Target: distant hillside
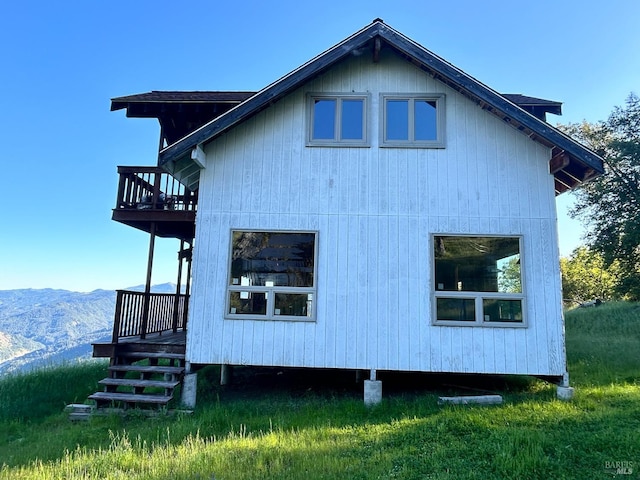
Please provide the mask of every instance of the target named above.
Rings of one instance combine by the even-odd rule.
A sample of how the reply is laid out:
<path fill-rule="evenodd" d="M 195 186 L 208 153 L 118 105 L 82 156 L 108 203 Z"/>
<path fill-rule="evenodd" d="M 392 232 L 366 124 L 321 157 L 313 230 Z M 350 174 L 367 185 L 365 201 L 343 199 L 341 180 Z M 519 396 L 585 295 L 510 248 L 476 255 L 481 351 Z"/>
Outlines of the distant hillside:
<path fill-rule="evenodd" d="M 0 365 L 5 362 L 45 348 L 43 344 L 26 338 L 19 335 L 12 335 L 4 332 L 0 332 Z"/>
<path fill-rule="evenodd" d="M 22 289 L 20 290 L 0 290 L 0 372 L 26 368 L 34 365 L 51 364 L 91 355 L 91 342 L 110 340 L 112 329 L 116 295 L 115 291 L 101 290 L 85 293 L 51 289 Z M 175 291 L 175 284 L 162 284 L 153 287 L 153 291 L 164 292 Z M 139 290 L 141 287 L 133 287 L 128 290 Z"/>

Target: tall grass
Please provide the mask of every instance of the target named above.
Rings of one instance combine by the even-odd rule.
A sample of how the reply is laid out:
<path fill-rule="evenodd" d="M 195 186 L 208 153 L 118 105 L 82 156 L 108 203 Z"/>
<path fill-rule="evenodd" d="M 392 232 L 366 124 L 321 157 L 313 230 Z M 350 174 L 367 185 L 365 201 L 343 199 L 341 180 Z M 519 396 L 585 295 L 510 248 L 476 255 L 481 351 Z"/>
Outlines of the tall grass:
<path fill-rule="evenodd" d="M 566 342 L 571 382 L 578 385 L 608 385 L 614 383 L 640 383 L 640 370 L 638 362 L 640 358 L 640 305 L 621 302 L 604 304 L 596 308 L 578 308 L 566 313 Z"/>
<path fill-rule="evenodd" d="M 0 422 L 7 421 L 39 421 L 53 414 L 59 413 L 68 403 L 83 403 L 89 393 L 93 393 L 96 388 L 97 381 L 105 377 L 106 363 L 92 361 L 48 367 L 22 374 L 7 374 L 0 382 Z"/>
<path fill-rule="evenodd" d="M 381 405 L 371 409 L 363 406 L 361 389 L 348 376 L 326 376 L 319 372 L 286 373 L 282 375 L 247 371 L 235 386 L 222 387 L 217 384 L 217 368 L 203 369 L 199 379 L 199 406 L 192 415 L 146 419 L 137 416 L 96 418 L 86 423 L 72 424 L 55 408 L 36 422 L 26 419 L 15 422 L 2 412 L 0 422 L 0 479 L 305 479 L 481 479 L 612 478 L 611 463 L 636 461 L 633 478 L 637 478 L 640 459 L 640 366 L 637 305 L 622 304 L 567 313 L 567 349 L 576 397 L 572 402 L 556 401 L 554 388 L 542 382 L 518 377 L 492 381 L 485 388 L 499 388 L 505 399 L 504 406 L 437 406 L 437 396 L 455 383 L 467 388 L 478 388 L 477 380 L 468 377 L 406 376 L 407 382 L 398 382 L 399 374 L 384 379 L 385 397 Z M 1 386 L 2 397 L 13 392 Z M 5 431 L 7 424 L 15 426 L 12 432 Z M 618 353 L 624 347 L 630 354 Z"/>

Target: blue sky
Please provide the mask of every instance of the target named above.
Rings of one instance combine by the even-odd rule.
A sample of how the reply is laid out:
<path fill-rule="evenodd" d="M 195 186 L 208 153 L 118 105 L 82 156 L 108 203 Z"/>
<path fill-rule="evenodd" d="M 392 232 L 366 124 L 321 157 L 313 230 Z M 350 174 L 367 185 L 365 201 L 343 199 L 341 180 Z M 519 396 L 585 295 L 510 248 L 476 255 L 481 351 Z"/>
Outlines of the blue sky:
<path fill-rule="evenodd" d="M 110 221 L 117 185 L 116 165 L 150 165 L 156 162 L 159 127 L 154 119 L 127 119 L 122 111 L 110 112 L 110 98 L 155 90 L 258 90 L 378 18 L 493 88 L 503 93 L 521 93 L 564 102 L 562 117 L 549 116 L 551 123 L 602 120 L 633 91 L 640 93 L 639 31 L 640 3 L 636 0 L 612 0 L 605 5 L 587 0 L 539 0 L 535 2 L 471 1 L 446 2 L 389 0 L 303 2 L 297 1 L 243 1 L 227 2 L 143 0 L 98 2 L 13 0 L 2 4 L 0 18 L 0 160 L 4 201 L 0 211 L 0 289 L 29 288 L 62 288 L 80 291 L 121 288 L 144 283 L 149 235 Z M 177 241 L 159 240 L 153 282 L 175 281 Z M 560 217 L 561 254 L 567 254 L 580 242 L 581 224 Z M 561 214 L 570 196 L 559 197 Z"/>

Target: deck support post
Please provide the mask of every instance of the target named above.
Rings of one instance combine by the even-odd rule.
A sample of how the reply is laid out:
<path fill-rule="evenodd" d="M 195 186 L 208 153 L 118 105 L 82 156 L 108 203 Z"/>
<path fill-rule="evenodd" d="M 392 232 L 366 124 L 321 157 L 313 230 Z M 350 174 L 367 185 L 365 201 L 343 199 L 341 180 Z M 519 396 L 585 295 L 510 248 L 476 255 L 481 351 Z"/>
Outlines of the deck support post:
<path fill-rule="evenodd" d="M 197 373 L 189 373 L 184 375 L 182 384 L 181 401 L 184 406 L 188 408 L 195 408 L 196 404 L 197 380 Z"/>
<path fill-rule="evenodd" d="M 370 376 L 370 380 L 364 380 L 364 402 L 366 406 L 371 406 L 379 404 L 382 400 L 382 382 L 376 379 L 376 370 L 371 368 Z"/>
<path fill-rule="evenodd" d="M 178 329 L 178 314 L 181 289 L 182 273 L 183 263 L 183 259 L 182 255 L 184 248 L 184 240 L 180 240 L 180 250 L 178 253 L 178 273 L 177 280 L 176 293 L 174 301 L 174 305 L 172 325 L 172 330 L 175 334 Z"/>
<path fill-rule="evenodd" d="M 144 304 L 140 338 L 145 339 L 148 325 L 150 304 L 150 295 L 152 276 L 153 260 L 155 244 L 155 240 L 156 226 L 155 222 L 151 222 L 150 229 L 150 240 L 148 257 L 147 274 L 145 288 Z"/>
<path fill-rule="evenodd" d="M 191 283 L 192 265 L 193 239 L 191 240 L 189 244 L 190 244 L 190 248 L 189 252 L 187 256 L 187 274 L 185 292 L 185 299 L 183 313 L 183 330 L 187 330 L 188 315 Z"/>

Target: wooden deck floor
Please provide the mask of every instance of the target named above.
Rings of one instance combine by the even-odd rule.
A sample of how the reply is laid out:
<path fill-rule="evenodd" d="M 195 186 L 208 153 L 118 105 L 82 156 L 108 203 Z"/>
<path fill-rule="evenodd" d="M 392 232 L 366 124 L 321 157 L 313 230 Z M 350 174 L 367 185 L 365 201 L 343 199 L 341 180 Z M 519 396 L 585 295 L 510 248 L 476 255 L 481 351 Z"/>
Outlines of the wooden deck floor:
<path fill-rule="evenodd" d="M 138 351 L 180 353 L 184 354 L 186 347 L 186 332 L 182 331 L 175 333 L 171 331 L 160 333 L 148 334 L 144 340 L 138 336 L 124 337 L 120 338 L 117 343 L 108 342 L 104 343 L 93 343 L 93 357 L 99 358 L 103 358 L 107 357 L 114 358 L 123 352 Z"/>
<path fill-rule="evenodd" d="M 170 332 L 147 334 L 146 338 L 142 339 L 138 336 L 126 337 L 119 339 L 119 343 L 123 344 L 126 343 L 147 344 L 154 345 L 186 345 L 186 331 L 180 331 L 176 333 Z"/>

